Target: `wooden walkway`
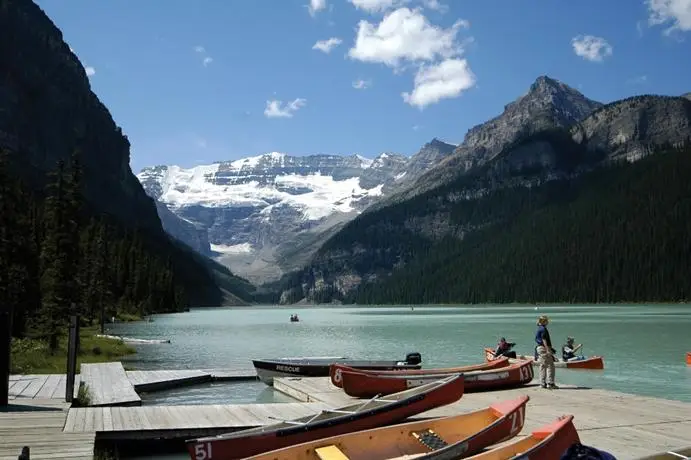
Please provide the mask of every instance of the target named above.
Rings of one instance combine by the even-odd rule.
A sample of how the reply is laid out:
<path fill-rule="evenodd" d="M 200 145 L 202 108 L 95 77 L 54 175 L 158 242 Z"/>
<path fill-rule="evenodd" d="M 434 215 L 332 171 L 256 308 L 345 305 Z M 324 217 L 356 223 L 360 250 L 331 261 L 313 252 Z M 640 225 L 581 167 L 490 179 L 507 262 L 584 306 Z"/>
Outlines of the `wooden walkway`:
<path fill-rule="evenodd" d="M 95 433 L 65 433 L 63 430 L 68 413 L 68 404 L 54 399 L 18 399 L 12 401 L 8 407 L 0 409 L 0 460 L 17 460 L 23 446 L 30 446 L 31 460 L 56 460 L 60 459 L 79 460 L 93 460 L 94 453 Z"/>
<path fill-rule="evenodd" d="M 136 392 L 148 392 L 164 390 L 184 385 L 188 385 L 208 382 L 212 381 L 212 377 L 210 373 L 192 370 L 161 370 L 159 371 L 127 371 L 126 376 Z"/>
<path fill-rule="evenodd" d="M 641 457 L 659 452 L 677 449 L 691 444 L 691 403 L 625 394 L 611 391 L 565 386 L 558 390 L 544 390 L 533 384 L 527 387 L 510 390 L 465 394 L 459 402 L 427 412 L 416 418 L 452 415 L 484 408 L 495 402 L 513 398 L 526 394 L 530 396 L 523 435 L 565 414 L 574 414 L 574 422 L 583 443 L 610 452 L 617 458 L 628 459 Z M 287 378 L 274 379 L 274 388 L 298 400 L 306 402 L 322 402 L 332 407 L 343 406 L 355 400 L 333 385 L 328 378 Z"/>
<path fill-rule="evenodd" d="M 90 406 L 133 405 L 141 405 L 141 399 L 135 390 L 134 386 L 128 378 L 123 366 L 120 362 L 107 362 L 109 363 L 87 364 L 81 364 L 81 382 L 87 385 L 90 398 Z"/>
<path fill-rule="evenodd" d="M 9 399 L 13 400 L 18 398 L 39 399 L 53 399 L 64 400 L 66 396 L 66 374 L 57 375 L 53 374 L 41 374 L 37 375 L 10 375 Z M 75 378 L 74 392 L 73 397 L 76 398 L 78 393 L 80 382 L 80 377 L 78 374 Z"/>
<path fill-rule="evenodd" d="M 88 386 L 92 406 L 129 405 L 141 405 L 141 400 L 137 392 L 150 392 L 209 382 L 248 381 L 257 379 L 256 372 L 252 369 L 171 370 L 148 370 L 126 371 L 120 362 L 107 362 L 109 363 L 83 364 L 81 368 L 82 373 L 75 376 L 74 399 L 78 395 L 80 382 Z M 10 398 L 64 399 L 66 388 L 66 374 L 43 374 L 39 375 L 10 375 Z"/>
<path fill-rule="evenodd" d="M 275 403 L 271 404 L 199 405 L 124 407 L 70 408 L 64 430 L 69 433 L 85 433 L 96 432 L 99 440 L 117 440 L 190 438 L 217 434 L 275 423 L 279 420 L 288 420 L 317 413 L 328 406 L 322 403 Z"/>

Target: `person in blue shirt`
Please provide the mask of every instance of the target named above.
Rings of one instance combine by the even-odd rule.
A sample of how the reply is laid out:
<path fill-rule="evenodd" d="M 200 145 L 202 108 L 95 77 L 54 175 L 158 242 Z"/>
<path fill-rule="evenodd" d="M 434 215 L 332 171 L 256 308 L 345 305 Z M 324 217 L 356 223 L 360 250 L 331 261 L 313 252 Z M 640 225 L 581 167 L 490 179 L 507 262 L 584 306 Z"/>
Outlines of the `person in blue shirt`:
<path fill-rule="evenodd" d="M 553 347 L 548 329 L 549 319 L 547 316 L 543 315 L 537 319 L 537 329 L 535 337 L 536 346 L 535 350 L 539 365 L 539 375 L 542 388 L 555 389 L 559 389 L 555 382 L 555 375 L 554 354 L 556 351 Z"/>

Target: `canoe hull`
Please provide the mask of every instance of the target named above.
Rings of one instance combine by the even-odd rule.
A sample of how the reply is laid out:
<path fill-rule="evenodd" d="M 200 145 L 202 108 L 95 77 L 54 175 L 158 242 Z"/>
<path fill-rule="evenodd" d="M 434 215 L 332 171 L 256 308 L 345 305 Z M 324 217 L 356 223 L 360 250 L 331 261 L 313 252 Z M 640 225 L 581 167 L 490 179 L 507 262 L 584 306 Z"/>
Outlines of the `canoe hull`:
<path fill-rule="evenodd" d="M 313 441 L 319 439 L 373 428 L 398 422 L 414 415 L 458 401 L 464 393 L 464 379 L 461 377 L 449 379 L 440 385 L 432 386 L 429 390 L 396 400 L 392 396 L 388 399 L 394 401 L 380 406 L 349 413 L 340 414 L 338 410 L 331 411 L 332 417 L 310 423 L 289 425 L 281 423 L 259 429 L 251 429 L 225 435 L 195 439 L 187 442 L 188 451 L 192 460 L 204 459 L 209 460 L 226 460 L 244 458 L 293 445 Z M 355 404 L 363 404 L 357 400 Z"/>
<path fill-rule="evenodd" d="M 403 391 L 433 382 L 446 377 L 445 375 L 417 375 L 413 376 L 383 375 L 373 371 L 348 370 L 343 369 L 341 374 L 344 392 L 352 397 L 367 398 L 377 395 L 386 395 Z M 524 385 L 532 381 L 535 373 L 530 362 L 523 362 L 503 368 L 483 371 L 468 372 L 463 374 L 465 381 L 465 393 L 486 391 L 503 388 L 512 388 Z"/>
<path fill-rule="evenodd" d="M 604 359 L 600 356 L 593 356 L 581 360 L 567 361 L 557 361 L 554 363 L 556 368 L 580 369 L 587 370 L 600 370 L 604 369 Z M 525 355 L 519 355 L 517 359 L 511 358 L 510 363 L 516 363 L 520 361 L 531 361 L 536 367 L 540 364 L 535 361 L 534 357 Z M 485 350 L 485 357 L 486 361 L 490 362 L 497 359 L 493 354 L 494 350 L 487 348 Z"/>
<path fill-rule="evenodd" d="M 469 460 L 505 460 L 514 459 L 526 460 L 530 458 L 535 459 L 560 459 L 565 452 L 575 443 L 580 442 L 579 436 L 573 422 L 573 415 L 567 415 L 550 424 L 533 431 L 530 436 L 514 441 L 504 445 L 467 458 Z"/>
<path fill-rule="evenodd" d="M 449 375 L 479 370 L 485 370 L 502 368 L 510 365 L 508 358 L 502 358 L 480 364 L 450 368 L 426 369 L 404 369 L 387 371 L 385 370 L 375 372 L 379 375 L 403 375 L 407 376 L 424 375 Z M 332 384 L 337 387 L 342 388 L 342 371 L 354 368 L 343 364 L 334 364 L 330 366 L 329 376 Z"/>
<path fill-rule="evenodd" d="M 291 358 L 269 359 L 256 359 L 252 361 L 258 376 L 261 381 L 272 387 L 274 378 L 285 377 L 324 377 L 329 376 L 329 370 L 331 365 L 335 363 L 344 363 L 358 369 L 388 370 L 401 369 L 420 369 L 422 365 L 416 364 L 409 364 L 404 361 L 377 361 L 353 360 L 343 357 L 327 357 L 323 358 Z"/>
<path fill-rule="evenodd" d="M 510 439 L 518 435 L 524 426 L 526 405 L 529 400 L 527 395 L 512 400 L 504 401 L 494 404 L 487 408 L 468 413 L 419 421 L 409 422 L 397 425 L 376 428 L 292 446 L 253 457 L 252 460 L 295 460 L 318 457 L 317 450 L 323 448 L 336 448 L 349 458 L 390 458 L 411 455 L 421 459 L 449 459 L 462 458 L 476 453 L 487 447 Z M 411 434 L 417 434 L 431 430 L 449 444 L 432 452 Z"/>

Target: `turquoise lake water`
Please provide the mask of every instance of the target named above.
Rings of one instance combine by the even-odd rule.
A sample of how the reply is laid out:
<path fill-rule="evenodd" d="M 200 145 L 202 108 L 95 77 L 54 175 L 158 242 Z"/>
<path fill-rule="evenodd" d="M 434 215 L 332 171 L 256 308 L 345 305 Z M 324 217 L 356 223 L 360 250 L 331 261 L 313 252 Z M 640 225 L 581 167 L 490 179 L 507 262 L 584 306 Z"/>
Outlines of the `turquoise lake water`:
<path fill-rule="evenodd" d="M 555 344 L 561 345 L 566 336 L 573 335 L 578 343 L 584 343 L 584 355 L 604 355 L 605 371 L 585 371 L 557 369 L 557 383 L 567 383 L 691 402 L 691 366 L 685 365 L 685 350 L 691 351 L 691 305 L 613 306 L 540 306 L 537 312 L 534 306 L 499 306 L 462 306 L 370 307 L 264 307 L 199 309 L 186 313 L 154 316 L 154 321 L 108 325 L 111 333 L 138 338 L 170 338 L 171 344 L 139 345 L 127 365 L 140 369 L 251 368 L 250 358 L 297 356 L 341 356 L 376 359 L 402 359 L 408 351 L 419 351 L 423 357 L 423 368 L 478 363 L 484 360 L 483 347 L 495 345 L 501 335 L 518 344 L 516 350 L 523 355 L 532 353 L 536 317 L 546 313 L 551 319 L 550 332 Z M 293 400 L 259 382 L 209 384 L 143 395 L 144 404 L 211 404 L 289 402 Z M 128 460 L 182 460 L 190 458 L 181 445 L 176 453 L 129 456 Z M 289 323 L 290 313 L 297 313 L 302 320 L 298 323 Z"/>
<path fill-rule="evenodd" d="M 109 325 L 111 333 L 140 338 L 171 338 L 171 344 L 139 345 L 137 354 L 128 361 L 130 367 L 141 369 L 158 369 L 251 368 L 250 358 L 297 356 L 343 356 L 367 359 L 402 359 L 408 351 L 419 351 L 423 357 L 423 367 L 438 367 L 483 362 L 483 346 L 495 346 L 500 335 L 517 344 L 516 350 L 522 354 L 532 354 L 536 316 L 546 314 L 551 318 L 550 332 L 555 343 L 560 345 L 568 334 L 575 336 L 577 343 L 584 343 L 584 355 L 604 355 L 606 369 L 602 371 L 585 371 L 557 369 L 558 382 L 687 401 L 691 401 L 691 367 L 685 365 L 685 351 L 691 348 L 691 305 L 615 306 L 540 306 L 537 312 L 533 306 L 512 306 L 406 307 L 268 307 L 199 309 L 186 313 L 154 316 L 154 322 L 128 323 Z M 145 404 L 216 404 L 242 402 L 278 402 L 291 400 L 259 382 L 205 385 L 146 395 Z M 291 313 L 299 313 L 301 323 L 288 322 Z"/>

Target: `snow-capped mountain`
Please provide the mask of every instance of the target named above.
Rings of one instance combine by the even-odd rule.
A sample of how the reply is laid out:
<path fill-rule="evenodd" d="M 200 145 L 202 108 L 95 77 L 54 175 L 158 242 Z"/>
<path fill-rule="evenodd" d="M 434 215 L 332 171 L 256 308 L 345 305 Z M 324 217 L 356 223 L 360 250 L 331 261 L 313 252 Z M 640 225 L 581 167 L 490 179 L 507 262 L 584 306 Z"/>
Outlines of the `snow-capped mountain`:
<path fill-rule="evenodd" d="M 184 222 L 171 220 L 171 215 L 161 208 L 159 212 L 164 228 L 172 235 L 204 254 L 213 256 L 230 267 L 233 272 L 256 283 L 277 279 L 284 271 L 298 267 L 318 246 L 321 236 L 353 218 L 367 207 L 401 184 L 415 178 L 434 164 L 429 158 L 441 158 L 451 153 L 455 146 L 434 140 L 412 158 L 392 153 L 383 153 L 372 160 L 361 156 L 315 155 L 298 157 L 275 152 L 242 159 L 187 168 L 176 166 L 156 166 L 143 169 L 137 176 L 148 194 Z M 196 227 L 197 231 L 190 231 L 190 226 Z"/>

